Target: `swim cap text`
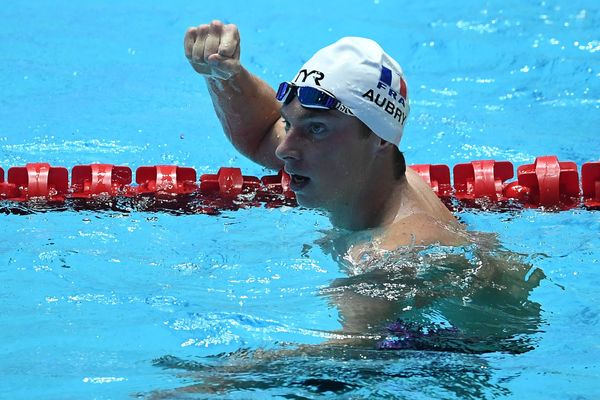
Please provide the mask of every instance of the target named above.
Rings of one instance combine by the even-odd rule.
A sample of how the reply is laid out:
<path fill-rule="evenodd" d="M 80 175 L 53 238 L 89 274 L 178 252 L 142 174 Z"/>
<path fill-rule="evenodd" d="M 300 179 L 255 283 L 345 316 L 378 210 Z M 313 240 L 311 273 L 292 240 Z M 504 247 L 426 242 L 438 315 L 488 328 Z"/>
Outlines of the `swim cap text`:
<path fill-rule="evenodd" d="M 374 91 L 375 90 L 371 89 L 362 95 L 362 97 L 367 99 L 383 109 L 395 119 L 399 121 L 403 126 L 407 116 L 403 109 L 398 105 L 396 105 L 390 100 L 384 96 L 378 93 L 375 95 Z M 405 104 L 403 99 L 401 96 L 402 101 L 398 101 L 403 107 Z M 396 99 L 395 97 L 392 98 Z"/>

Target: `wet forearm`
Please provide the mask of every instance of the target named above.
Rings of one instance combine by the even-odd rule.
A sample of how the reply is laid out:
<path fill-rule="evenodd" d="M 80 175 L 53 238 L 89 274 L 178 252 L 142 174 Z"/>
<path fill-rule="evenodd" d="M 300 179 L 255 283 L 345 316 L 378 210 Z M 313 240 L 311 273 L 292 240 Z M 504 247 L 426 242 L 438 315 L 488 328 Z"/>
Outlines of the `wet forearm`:
<path fill-rule="evenodd" d="M 206 78 L 207 85 L 211 96 L 216 113 L 223 127 L 225 134 L 235 147 L 243 154 L 256 161 L 256 154 L 265 137 L 270 134 L 273 126 L 279 118 L 279 104 L 275 98 L 275 93 L 269 85 L 243 68 L 238 74 L 227 80 L 222 80 L 211 78 Z"/>

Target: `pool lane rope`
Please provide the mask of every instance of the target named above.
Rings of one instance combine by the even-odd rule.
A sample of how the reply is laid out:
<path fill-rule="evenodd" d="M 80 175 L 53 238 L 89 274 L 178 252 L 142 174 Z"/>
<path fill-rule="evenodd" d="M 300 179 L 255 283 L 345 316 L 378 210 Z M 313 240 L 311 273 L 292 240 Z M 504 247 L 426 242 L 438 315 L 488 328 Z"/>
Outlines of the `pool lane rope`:
<path fill-rule="evenodd" d="M 47 163 L 30 163 L 24 166 L 8 168 L 6 182 L 4 170 L 0 167 L 0 201 L 4 210 L 11 210 L 13 205 L 42 207 L 46 205 L 51 209 L 60 209 L 61 205 L 75 205 L 75 209 L 97 208 L 119 201 L 132 203 L 136 209 L 168 209 L 194 213 L 217 214 L 221 211 L 260 206 L 275 207 L 296 205 L 294 193 L 290 190 L 290 177 L 285 172 L 261 177 L 243 175 L 239 168 L 221 167 L 216 174 L 203 174 L 198 181 L 194 168 L 171 165 L 143 166 L 136 169 L 134 186 L 132 170 L 128 167 L 105 164 L 77 165 L 72 168 L 69 182 L 69 171 L 64 167 L 51 166 Z M 536 157 L 535 163 L 518 166 L 516 180 L 508 181 L 514 177 L 514 165 L 508 161 L 478 160 L 453 166 L 453 183 L 448 165 L 421 164 L 409 166 L 419 174 L 450 209 L 455 211 L 464 207 L 473 207 L 499 211 L 518 208 L 541 208 L 554 211 L 580 208 L 600 210 L 600 161 L 584 163 L 581 168 L 581 182 L 577 164 L 573 162 L 562 162 L 555 156 Z"/>

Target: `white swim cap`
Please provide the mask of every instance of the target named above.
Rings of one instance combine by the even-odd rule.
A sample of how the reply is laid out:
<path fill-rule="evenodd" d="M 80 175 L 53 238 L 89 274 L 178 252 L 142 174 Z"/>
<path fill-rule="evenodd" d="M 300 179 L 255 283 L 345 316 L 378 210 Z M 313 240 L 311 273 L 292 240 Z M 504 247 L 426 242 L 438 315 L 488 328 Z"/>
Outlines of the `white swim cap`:
<path fill-rule="evenodd" d="M 398 146 L 402 136 L 405 122 L 409 113 L 409 106 L 407 88 L 400 65 L 393 59 L 373 40 L 357 37 L 345 37 L 319 51 L 304 64 L 292 82 L 298 86 L 308 86 L 325 90 L 333 95 L 376 134 L 381 138 Z"/>

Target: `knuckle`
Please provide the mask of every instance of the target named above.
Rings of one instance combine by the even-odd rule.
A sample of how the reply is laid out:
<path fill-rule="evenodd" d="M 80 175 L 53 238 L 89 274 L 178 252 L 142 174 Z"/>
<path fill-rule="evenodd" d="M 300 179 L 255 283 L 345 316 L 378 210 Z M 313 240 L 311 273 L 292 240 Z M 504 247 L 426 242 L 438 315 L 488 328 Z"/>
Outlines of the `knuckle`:
<path fill-rule="evenodd" d="M 205 35 L 209 32 L 210 28 L 209 25 L 202 25 L 197 28 L 197 33 L 200 37 Z"/>

